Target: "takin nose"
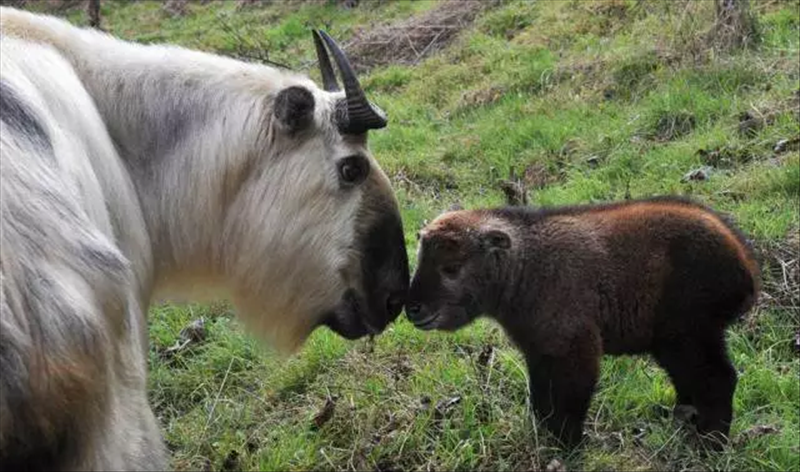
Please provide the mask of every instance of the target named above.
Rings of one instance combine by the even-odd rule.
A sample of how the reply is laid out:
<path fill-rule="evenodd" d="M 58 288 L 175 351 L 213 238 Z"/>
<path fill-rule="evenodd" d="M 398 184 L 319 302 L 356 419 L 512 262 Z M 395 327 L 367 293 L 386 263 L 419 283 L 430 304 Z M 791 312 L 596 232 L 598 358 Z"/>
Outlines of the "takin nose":
<path fill-rule="evenodd" d="M 365 256 L 362 262 L 362 278 L 366 292 L 369 298 L 369 304 L 373 325 L 385 326 L 394 321 L 400 314 L 407 298 L 410 280 L 407 255 L 402 224 L 399 214 L 395 211 L 390 211 L 374 223 L 362 241 Z"/>
<path fill-rule="evenodd" d="M 406 300 L 406 296 L 407 292 L 404 290 L 399 290 L 391 293 L 387 296 L 386 303 L 386 309 L 390 320 L 395 320 L 402 310 Z"/>

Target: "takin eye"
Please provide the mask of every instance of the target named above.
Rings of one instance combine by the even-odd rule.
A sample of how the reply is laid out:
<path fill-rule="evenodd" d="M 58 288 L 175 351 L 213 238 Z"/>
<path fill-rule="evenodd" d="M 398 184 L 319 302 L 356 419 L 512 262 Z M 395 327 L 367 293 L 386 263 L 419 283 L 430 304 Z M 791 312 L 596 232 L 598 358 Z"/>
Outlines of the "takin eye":
<path fill-rule="evenodd" d="M 370 167 L 368 161 L 365 157 L 358 155 L 353 155 L 341 159 L 338 164 L 338 169 L 339 177 L 343 183 L 349 186 L 356 185 L 365 180 L 369 172 Z"/>

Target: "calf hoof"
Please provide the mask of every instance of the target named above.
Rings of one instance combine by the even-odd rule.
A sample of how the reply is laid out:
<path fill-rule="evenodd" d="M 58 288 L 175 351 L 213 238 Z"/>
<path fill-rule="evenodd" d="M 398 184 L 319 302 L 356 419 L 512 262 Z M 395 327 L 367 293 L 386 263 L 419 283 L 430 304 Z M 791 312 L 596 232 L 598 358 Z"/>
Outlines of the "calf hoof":
<path fill-rule="evenodd" d="M 563 434 L 559 437 L 556 437 L 558 443 L 561 448 L 565 450 L 570 450 L 579 448 L 587 441 L 588 437 L 588 433 L 579 431 L 573 433 L 567 434 Z"/>
<path fill-rule="evenodd" d="M 679 404 L 674 407 L 673 412 L 673 416 L 676 421 L 692 425 L 696 424 L 697 416 L 698 412 L 696 408 L 691 405 L 687 405 Z"/>
<path fill-rule="evenodd" d="M 727 437 L 724 433 L 717 431 L 711 431 L 713 432 L 698 433 L 700 445 L 707 451 L 716 452 L 721 452 L 729 442 Z"/>

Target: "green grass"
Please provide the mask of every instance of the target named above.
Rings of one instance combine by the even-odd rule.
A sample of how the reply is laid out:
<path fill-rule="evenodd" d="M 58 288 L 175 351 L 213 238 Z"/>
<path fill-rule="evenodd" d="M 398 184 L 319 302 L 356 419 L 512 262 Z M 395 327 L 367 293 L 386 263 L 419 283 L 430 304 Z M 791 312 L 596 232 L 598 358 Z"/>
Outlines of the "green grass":
<path fill-rule="evenodd" d="M 774 153 L 777 140 L 798 136 L 800 15 L 796 1 L 753 2 L 764 40 L 754 50 L 717 52 L 697 40 L 711 27 L 713 3 L 609 1 L 507 1 L 485 12 L 444 50 L 413 67 L 394 65 L 376 69 L 362 78 L 370 96 L 390 114 L 390 127 L 371 134 L 371 148 L 391 177 L 402 205 L 409 255 L 413 257 L 416 229 L 455 202 L 471 207 L 504 203 L 496 180 L 507 177 L 510 167 L 536 174 L 542 185 L 531 189 L 532 205 L 572 204 L 662 194 L 688 194 L 727 213 L 758 243 L 778 242 L 800 226 L 800 152 Z M 645 357 L 606 358 L 586 427 L 590 442 L 581 452 L 565 456 L 529 417 L 525 364 L 496 325 L 485 320 L 454 334 L 420 332 L 402 318 L 376 339 L 346 342 L 325 329 L 316 331 L 299 354 L 282 359 L 244 333 L 226 306 L 154 307 L 151 312 L 151 394 L 177 469 L 362 470 L 492 469 L 501 470 L 544 468 L 554 457 L 572 469 L 674 470 L 679 469 L 800 470 L 800 360 L 792 345 L 800 320 L 797 307 L 760 306 L 748 321 L 729 331 L 729 349 L 739 373 L 731 446 L 719 454 L 703 455 L 691 446 L 691 435 L 669 415 L 676 394 L 664 373 Z M 330 2 L 279 2 L 237 10 L 234 2 L 193 3 L 183 17 L 172 17 L 157 3 L 103 3 L 104 26 L 117 35 L 143 42 L 166 41 L 219 53 L 246 55 L 267 48 L 271 59 L 304 70 L 314 59 L 307 25 L 327 24 L 333 35 L 344 41 L 359 27 L 401 20 L 435 7 L 433 2 L 381 1 L 346 10 Z M 159 353 L 175 342 L 182 327 L 200 316 L 207 318 L 208 339 L 166 361 Z M 709 181 L 682 182 L 685 173 L 710 163 L 703 156 L 715 151 Z M 770 117 L 762 127 L 740 134 L 741 113 Z M 328 398 L 336 398 L 332 419 L 316 429 L 313 420 Z M 481 352 L 494 348 L 493 363 L 481 362 Z M 85 21 L 80 10 L 66 13 L 77 24 Z M 232 27 L 245 38 L 243 45 L 229 32 Z"/>

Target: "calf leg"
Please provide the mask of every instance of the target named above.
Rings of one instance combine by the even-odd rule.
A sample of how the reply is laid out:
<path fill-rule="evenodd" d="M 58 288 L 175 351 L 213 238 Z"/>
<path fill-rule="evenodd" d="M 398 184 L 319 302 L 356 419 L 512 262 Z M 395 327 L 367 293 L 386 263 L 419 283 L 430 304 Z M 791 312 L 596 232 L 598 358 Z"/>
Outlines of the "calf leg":
<path fill-rule="evenodd" d="M 719 442 L 724 442 L 728 436 L 732 419 L 732 403 L 737 381 L 736 372 L 729 359 L 724 340 L 724 334 L 721 332 L 714 335 L 697 336 L 680 340 L 673 346 L 665 345 L 658 350 L 656 358 L 669 374 L 679 394 L 679 398 L 691 398 L 692 404 L 697 410 L 697 429 L 699 433 L 710 435 Z"/>
<path fill-rule="evenodd" d="M 567 353 L 558 356 L 542 355 L 537 356 L 529 355 L 528 360 L 531 396 L 531 403 L 538 420 L 543 421 L 549 431 L 566 447 L 573 447 L 581 441 L 584 421 L 592 398 L 599 373 L 599 361 L 601 354 L 599 339 L 590 333 L 573 338 Z"/>
<path fill-rule="evenodd" d="M 692 406 L 694 403 L 691 395 L 684 389 L 676 392 L 676 406 L 684 405 L 688 406 Z M 675 380 L 671 378 L 674 386 L 675 384 Z M 677 391 L 677 386 L 676 389 Z"/>
<path fill-rule="evenodd" d="M 677 374 L 680 369 L 680 361 L 674 353 L 668 352 L 660 352 L 655 356 L 657 361 L 667 372 L 672 382 L 676 392 L 676 401 L 673 413 L 676 417 L 680 414 L 686 415 L 686 413 L 681 413 L 681 410 L 686 411 L 686 407 L 694 408 L 694 403 L 691 392 L 692 390 L 691 376 Z"/>

